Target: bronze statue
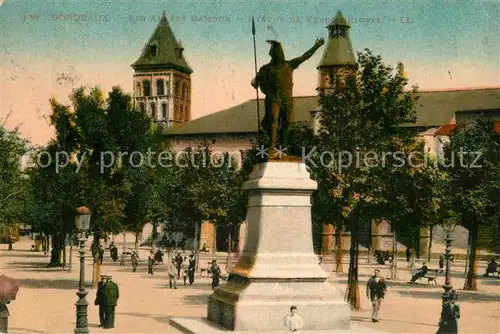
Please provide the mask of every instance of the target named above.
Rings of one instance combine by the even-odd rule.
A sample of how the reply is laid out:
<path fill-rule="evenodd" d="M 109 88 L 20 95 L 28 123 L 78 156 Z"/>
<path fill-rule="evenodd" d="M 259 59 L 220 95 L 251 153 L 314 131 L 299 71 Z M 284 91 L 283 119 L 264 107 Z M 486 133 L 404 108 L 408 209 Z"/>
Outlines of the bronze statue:
<path fill-rule="evenodd" d="M 288 130 L 294 117 L 293 110 L 293 72 L 301 64 L 312 56 L 324 43 L 324 38 L 318 38 L 313 47 L 307 51 L 302 56 L 286 61 L 282 46 L 280 42 L 272 40 L 267 40 L 271 45 L 269 53 L 271 60 L 268 64 L 262 66 L 251 83 L 254 88 L 260 87 L 261 91 L 265 94 L 265 114 L 261 124 L 270 141 L 269 146 L 271 149 L 275 149 L 278 143 L 283 149 L 287 143 Z"/>

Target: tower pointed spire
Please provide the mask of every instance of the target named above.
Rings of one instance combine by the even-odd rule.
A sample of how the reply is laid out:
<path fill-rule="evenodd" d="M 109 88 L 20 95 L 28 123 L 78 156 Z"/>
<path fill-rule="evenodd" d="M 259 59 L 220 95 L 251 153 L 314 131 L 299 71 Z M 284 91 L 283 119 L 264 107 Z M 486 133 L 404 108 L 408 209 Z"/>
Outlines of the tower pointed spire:
<path fill-rule="evenodd" d="M 350 26 L 349 22 L 343 15 L 341 11 L 338 11 L 335 17 L 327 27 L 329 35 L 321 60 L 317 68 L 326 67 L 332 67 L 347 66 L 355 64 L 356 61 L 349 34 Z"/>
<path fill-rule="evenodd" d="M 154 32 L 146 44 L 138 60 L 131 65 L 135 70 L 148 70 L 156 68 L 166 69 L 171 68 L 188 74 L 192 73 L 192 70 L 188 64 L 182 52 L 183 48 L 181 44 L 177 40 L 169 24 L 165 11 L 163 11 L 160 21 Z"/>

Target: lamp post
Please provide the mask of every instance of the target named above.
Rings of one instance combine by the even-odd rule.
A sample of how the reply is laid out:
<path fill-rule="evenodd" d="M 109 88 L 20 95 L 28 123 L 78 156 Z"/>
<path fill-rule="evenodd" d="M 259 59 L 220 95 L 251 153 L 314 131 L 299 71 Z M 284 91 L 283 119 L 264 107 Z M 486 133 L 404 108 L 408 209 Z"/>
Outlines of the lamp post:
<path fill-rule="evenodd" d="M 445 284 L 442 286 L 446 293 L 452 289 L 450 277 L 450 261 L 452 257 L 451 252 L 451 243 L 453 240 L 450 234 L 454 231 L 456 223 L 456 216 L 455 212 L 449 210 L 444 212 L 443 219 L 443 227 L 445 231 L 445 241 L 446 245 L 445 252 Z"/>
<path fill-rule="evenodd" d="M 83 206 L 76 209 L 76 219 L 75 217 L 76 228 L 79 233 L 79 243 L 80 247 L 79 251 L 80 255 L 80 272 L 78 293 L 76 293 L 79 299 L 76 303 L 76 327 L 74 333 L 89 333 L 88 326 L 88 303 L 85 298 L 88 293 L 85 288 L 84 272 L 85 260 L 85 249 L 86 233 L 89 229 L 91 215 L 90 210 L 86 207 Z"/>

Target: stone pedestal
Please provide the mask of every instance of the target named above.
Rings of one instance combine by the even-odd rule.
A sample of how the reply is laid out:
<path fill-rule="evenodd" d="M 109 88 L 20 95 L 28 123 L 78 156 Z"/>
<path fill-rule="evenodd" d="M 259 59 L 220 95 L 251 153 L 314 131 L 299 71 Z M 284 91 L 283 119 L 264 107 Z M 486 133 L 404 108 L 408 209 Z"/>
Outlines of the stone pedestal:
<path fill-rule="evenodd" d="M 330 285 L 327 281 L 329 275 L 322 270 L 313 251 L 310 196 L 317 186 L 310 176 L 303 163 L 295 162 L 270 161 L 256 166 L 244 188 L 249 191 L 249 202 L 247 216 L 247 235 L 244 248 L 238 262 L 232 269 L 230 281 L 215 290 L 209 300 L 208 311 L 208 320 L 227 329 L 237 331 L 268 332 L 286 331 L 284 319 L 290 314 L 290 306 L 297 306 L 297 314 L 303 318 L 303 330 L 327 331 L 332 330 L 350 330 L 350 308 L 344 300 L 342 292 Z"/>

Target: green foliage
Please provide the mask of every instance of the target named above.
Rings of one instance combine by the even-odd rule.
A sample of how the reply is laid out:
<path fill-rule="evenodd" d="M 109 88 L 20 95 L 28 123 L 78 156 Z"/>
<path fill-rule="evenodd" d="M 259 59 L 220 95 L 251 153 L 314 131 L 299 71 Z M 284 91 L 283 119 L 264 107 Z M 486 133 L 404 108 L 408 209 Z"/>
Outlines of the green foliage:
<path fill-rule="evenodd" d="M 500 134 L 493 131 L 493 121 L 486 119 L 478 119 L 467 127 L 459 130 L 454 133 L 444 148 L 443 170 L 447 175 L 446 189 L 448 204 L 457 214 L 460 224 L 470 230 L 479 225 L 499 224 L 500 215 Z"/>

